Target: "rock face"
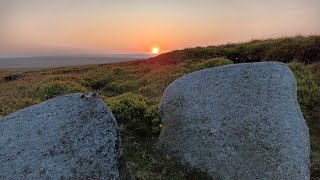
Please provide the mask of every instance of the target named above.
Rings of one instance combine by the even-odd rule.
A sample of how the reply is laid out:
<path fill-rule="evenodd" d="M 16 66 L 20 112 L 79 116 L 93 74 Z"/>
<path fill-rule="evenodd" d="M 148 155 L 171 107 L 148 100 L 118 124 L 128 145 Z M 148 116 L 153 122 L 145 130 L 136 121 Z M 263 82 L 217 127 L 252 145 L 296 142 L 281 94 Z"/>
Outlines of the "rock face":
<path fill-rule="evenodd" d="M 8 116 L 0 120 L 0 179 L 119 179 L 123 179 L 124 174 L 122 170 L 120 140 L 116 122 L 112 114 L 103 102 L 94 94 L 91 93 L 87 94 L 74 94 L 58 97 L 22 110 Z"/>
<path fill-rule="evenodd" d="M 296 89 L 296 79 L 286 64 L 275 62 L 262 62 L 231 65 L 215 68 L 207 69 L 189 74 L 180 78 L 169 85 L 161 99 L 159 113 L 162 118 L 163 127 L 157 145 L 158 150 L 173 157 L 184 165 L 206 173 L 215 179 L 269 179 L 304 180 L 309 179 L 309 137 L 308 128 L 304 120 L 297 100 Z"/>

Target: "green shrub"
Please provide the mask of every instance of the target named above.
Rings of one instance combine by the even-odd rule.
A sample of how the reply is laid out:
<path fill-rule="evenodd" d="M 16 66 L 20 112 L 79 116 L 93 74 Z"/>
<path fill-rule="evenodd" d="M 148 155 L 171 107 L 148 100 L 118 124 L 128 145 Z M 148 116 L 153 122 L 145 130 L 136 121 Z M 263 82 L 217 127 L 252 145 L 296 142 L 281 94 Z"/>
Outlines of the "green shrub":
<path fill-rule="evenodd" d="M 125 67 L 119 67 L 115 66 L 115 67 L 110 66 L 108 67 L 100 68 L 86 72 L 86 73 L 82 74 L 81 78 L 82 77 L 86 86 L 95 90 L 99 90 L 112 87 L 115 83 L 112 82 L 116 81 L 126 81 L 129 79 L 137 79 L 140 74 L 139 73 L 139 67 L 129 67 L 131 66 Z M 110 85 L 109 86 L 110 83 L 114 83 Z"/>
<path fill-rule="evenodd" d="M 314 72 L 312 71 L 316 70 L 320 70 L 320 64 L 307 65 L 302 63 L 297 62 L 293 62 L 289 64 L 289 66 L 293 72 L 297 79 L 297 84 L 298 88 L 297 92 L 298 98 L 299 103 L 305 119 L 310 129 L 311 134 L 318 135 L 320 134 L 320 119 L 319 121 L 320 113 L 320 88 L 319 83 L 320 77 L 320 73 Z"/>
<path fill-rule="evenodd" d="M 107 83 L 111 81 L 113 77 L 110 74 L 110 69 L 104 68 L 98 68 L 98 69 L 90 71 L 82 75 L 81 77 L 84 79 L 85 83 L 86 86 L 95 90 L 97 90 L 103 88 Z"/>
<path fill-rule="evenodd" d="M 75 76 L 69 75 L 51 75 L 47 77 L 46 80 L 42 81 L 44 82 L 59 81 L 67 81 L 71 82 L 69 81 L 80 83 L 80 84 L 84 82 L 79 78 Z"/>
<path fill-rule="evenodd" d="M 233 63 L 231 60 L 223 58 L 213 58 L 215 59 L 210 59 L 202 62 L 191 65 L 191 69 L 194 71 L 195 70 L 200 70 L 208 68 L 216 67 L 230 64 L 234 64 Z"/>
<path fill-rule="evenodd" d="M 132 91 L 138 88 L 139 86 L 139 82 L 136 80 L 117 80 L 107 84 L 103 90 L 103 91 L 107 93 L 107 94 L 112 96 L 121 94 L 127 92 Z"/>
<path fill-rule="evenodd" d="M 172 82 L 185 74 L 189 71 L 188 69 L 182 66 L 176 65 L 168 65 L 153 71 L 147 74 L 142 78 L 139 80 L 141 80 L 140 85 L 141 83 L 140 88 L 136 90 L 137 93 L 142 94 L 148 97 L 160 97 L 167 86 Z"/>
<path fill-rule="evenodd" d="M 144 118 L 147 108 L 147 99 L 144 97 L 140 95 L 131 93 L 128 93 L 110 98 L 105 99 L 106 102 L 119 124 L 124 125 L 128 131 L 136 133 L 140 135 L 148 135 L 152 134 L 152 122 Z"/>
<path fill-rule="evenodd" d="M 320 114 L 320 87 L 315 85 L 313 82 L 310 86 L 303 86 L 298 88 L 298 99 L 301 106 L 302 111 L 309 127 L 310 127 L 310 130 L 314 135 L 315 133 L 320 134 L 320 118 L 319 120 Z"/>
<path fill-rule="evenodd" d="M 313 63 L 315 64 L 310 64 L 308 65 L 310 73 L 312 76 L 313 77 L 311 77 L 314 82 L 319 86 L 320 86 L 320 63 Z"/>
<path fill-rule="evenodd" d="M 114 76 L 121 77 L 126 75 L 126 72 L 125 68 L 115 67 L 117 68 L 113 68 L 111 72 L 112 75 Z"/>
<path fill-rule="evenodd" d="M 152 132 L 155 134 L 159 134 L 161 130 L 161 121 L 158 115 L 158 105 L 152 105 L 154 106 L 150 106 L 147 110 L 144 117 L 149 120 L 151 120 L 152 124 Z"/>
<path fill-rule="evenodd" d="M 85 88 L 78 83 L 70 81 L 57 81 L 57 80 L 55 81 L 45 82 L 40 85 L 38 92 L 38 97 L 42 100 L 46 100 L 54 97 L 68 94 L 72 93 L 81 92 L 85 92 L 87 91 L 86 88 Z"/>
<path fill-rule="evenodd" d="M 9 99 L 5 98 L 0 98 L 0 116 L 5 116 L 11 113 L 13 113 L 19 110 L 27 107 L 32 105 L 40 103 L 40 100 L 38 99 L 29 98 L 25 97 L 20 97 L 18 98 L 13 98 Z"/>

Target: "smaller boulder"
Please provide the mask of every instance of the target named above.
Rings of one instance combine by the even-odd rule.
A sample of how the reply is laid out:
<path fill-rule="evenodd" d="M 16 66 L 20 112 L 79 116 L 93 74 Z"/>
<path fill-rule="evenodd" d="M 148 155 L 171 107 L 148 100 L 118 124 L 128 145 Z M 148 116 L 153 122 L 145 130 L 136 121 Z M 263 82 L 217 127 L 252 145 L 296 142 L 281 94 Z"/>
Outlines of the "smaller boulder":
<path fill-rule="evenodd" d="M 121 160 L 122 154 L 118 129 L 116 121 L 113 115 L 107 108 L 104 102 L 93 93 L 83 94 L 76 93 L 55 98 L 19 111 L 8 116 L 0 120 L 0 179 L 125 179 L 124 165 Z"/>

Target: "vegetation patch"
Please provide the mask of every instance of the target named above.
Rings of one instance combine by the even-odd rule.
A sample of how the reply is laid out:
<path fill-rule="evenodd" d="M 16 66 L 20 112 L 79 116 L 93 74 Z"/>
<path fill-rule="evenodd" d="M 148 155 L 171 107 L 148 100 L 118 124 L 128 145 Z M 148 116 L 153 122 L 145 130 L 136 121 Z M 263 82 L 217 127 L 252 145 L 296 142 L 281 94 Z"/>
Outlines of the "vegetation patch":
<path fill-rule="evenodd" d="M 320 114 L 320 64 L 316 63 L 317 64 L 306 64 L 298 62 L 293 62 L 289 64 L 289 66 L 293 72 L 297 79 L 298 90 L 297 95 L 298 93 L 298 100 L 305 119 L 310 129 L 311 136 L 312 135 L 320 136 L 320 118 L 319 120 Z"/>
<path fill-rule="evenodd" d="M 153 135 L 153 133 L 158 133 L 155 126 L 159 126 L 159 121 L 157 125 L 156 118 L 157 114 L 154 112 L 155 110 L 154 106 L 150 108 L 148 107 L 146 98 L 140 95 L 131 93 L 126 93 L 121 95 L 110 98 L 105 99 L 106 102 L 119 124 L 125 127 L 124 133 L 134 133 L 140 136 Z"/>
<path fill-rule="evenodd" d="M 54 97 L 68 94 L 73 93 L 82 92 L 86 92 L 87 90 L 86 88 L 82 86 L 78 83 L 76 82 L 70 81 L 52 80 L 54 81 L 46 82 L 40 85 L 37 95 L 42 100 L 47 100 Z"/>
<path fill-rule="evenodd" d="M 192 64 L 190 68 L 194 71 L 201 70 L 203 69 L 216 67 L 230 64 L 233 64 L 233 61 L 230 60 L 225 58 L 212 58 L 214 59 L 205 60 L 205 61 L 193 64 Z"/>
<path fill-rule="evenodd" d="M 0 82 L 5 82 L 5 83 L 17 80 L 23 77 L 21 74 L 13 74 L 5 76 L 4 76 Z"/>

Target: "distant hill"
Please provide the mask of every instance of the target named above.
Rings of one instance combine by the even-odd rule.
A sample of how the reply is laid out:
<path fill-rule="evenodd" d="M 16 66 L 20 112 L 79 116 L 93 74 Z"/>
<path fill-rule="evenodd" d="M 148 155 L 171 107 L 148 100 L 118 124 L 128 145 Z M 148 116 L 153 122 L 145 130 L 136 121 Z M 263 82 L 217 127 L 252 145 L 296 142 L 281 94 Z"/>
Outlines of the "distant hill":
<path fill-rule="evenodd" d="M 258 40 L 253 40 L 249 42 L 244 43 L 228 44 L 224 45 L 203 47 L 189 48 L 182 50 L 178 50 L 162 54 L 156 57 L 149 59 L 149 62 L 160 64 L 177 64 L 181 62 L 188 61 L 192 61 L 205 60 L 218 57 L 225 57 L 231 60 L 236 63 L 249 62 L 254 62 L 271 60 L 285 62 L 290 62 L 294 60 L 298 60 L 307 63 L 320 62 L 320 36 L 317 35 L 313 36 L 305 36 L 287 37 L 274 39 Z"/>
<path fill-rule="evenodd" d="M 133 60 L 144 59 L 151 57 L 151 55 L 147 54 L 119 54 L 119 55 L 97 56 L 47 56 L 27 57 L 5 58 L 0 58 L 0 69 L 23 68 L 34 68 L 55 67 L 59 67 L 72 66 L 90 64 L 103 64 L 108 63 L 121 62 Z"/>

